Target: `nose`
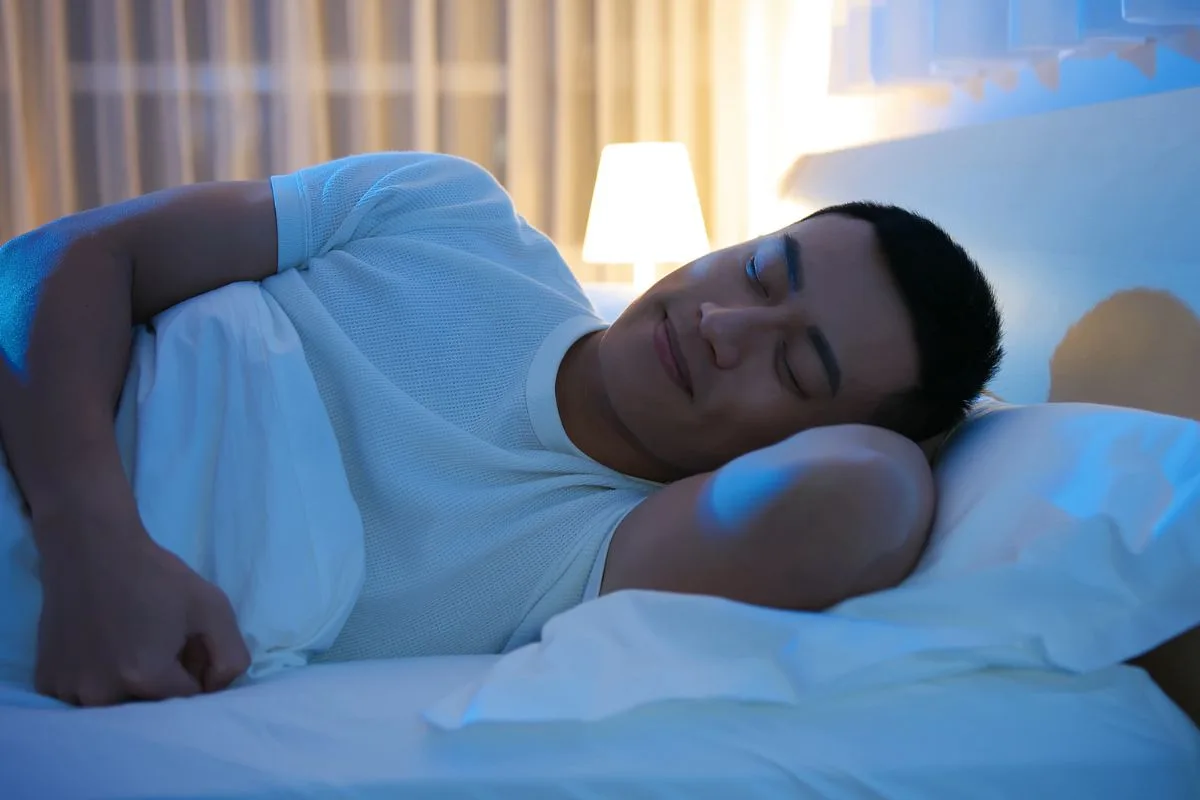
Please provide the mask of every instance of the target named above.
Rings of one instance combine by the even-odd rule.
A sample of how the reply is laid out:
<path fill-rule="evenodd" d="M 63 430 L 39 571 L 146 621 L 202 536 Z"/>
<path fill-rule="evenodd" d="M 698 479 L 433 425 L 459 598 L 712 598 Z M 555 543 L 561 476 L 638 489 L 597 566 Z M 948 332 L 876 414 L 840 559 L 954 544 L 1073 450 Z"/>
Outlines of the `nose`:
<path fill-rule="evenodd" d="M 699 309 L 700 313 L 699 330 L 701 336 L 712 349 L 717 367 L 721 369 L 731 369 L 737 367 L 750 351 L 771 351 L 769 342 L 775 324 L 768 309 L 761 307 L 728 307 L 710 302 L 702 302 Z"/>

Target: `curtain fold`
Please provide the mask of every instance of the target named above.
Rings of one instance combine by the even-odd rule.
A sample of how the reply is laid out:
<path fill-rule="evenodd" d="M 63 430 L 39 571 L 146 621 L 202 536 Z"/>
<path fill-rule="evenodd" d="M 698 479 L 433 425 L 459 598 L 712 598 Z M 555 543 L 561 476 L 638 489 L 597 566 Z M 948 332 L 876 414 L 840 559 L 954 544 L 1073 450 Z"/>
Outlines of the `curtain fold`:
<path fill-rule="evenodd" d="M 581 264 L 579 257 L 600 150 L 609 142 L 672 139 L 688 144 L 714 245 L 744 233 L 737 166 L 744 161 L 739 105 L 741 0 L 0 0 L 0 241 L 67 213 L 170 186 L 199 181 L 260 178 L 348 154 L 385 149 L 437 150 L 471 158 L 492 171 L 512 193 L 522 214 L 556 241 L 582 280 L 628 280 L 628 267 Z"/>

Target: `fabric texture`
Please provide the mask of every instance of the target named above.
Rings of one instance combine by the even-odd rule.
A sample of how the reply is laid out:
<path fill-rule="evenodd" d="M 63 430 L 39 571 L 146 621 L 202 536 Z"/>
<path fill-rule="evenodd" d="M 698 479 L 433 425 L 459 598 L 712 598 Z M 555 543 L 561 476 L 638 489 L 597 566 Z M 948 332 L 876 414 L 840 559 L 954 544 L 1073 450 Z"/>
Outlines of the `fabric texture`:
<path fill-rule="evenodd" d="M 585 457 L 567 438 L 556 410 L 555 381 L 561 358 L 580 337 L 605 327 L 552 243 L 516 214 L 509 197 L 487 170 L 452 156 L 408 152 L 356 156 L 273 178 L 279 237 L 279 273 L 263 283 L 295 325 L 339 442 L 349 482 L 362 514 L 366 546 L 366 579 L 359 601 L 327 658 L 340 659 L 497 652 L 531 641 L 550 617 L 579 603 L 608 534 L 656 486 L 623 476 Z"/>

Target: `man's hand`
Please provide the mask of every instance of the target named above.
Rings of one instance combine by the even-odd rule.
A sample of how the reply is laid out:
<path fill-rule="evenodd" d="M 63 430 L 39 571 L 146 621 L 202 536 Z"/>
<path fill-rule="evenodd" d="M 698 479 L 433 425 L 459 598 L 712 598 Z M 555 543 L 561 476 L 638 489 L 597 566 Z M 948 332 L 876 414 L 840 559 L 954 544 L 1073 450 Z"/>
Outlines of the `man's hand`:
<path fill-rule="evenodd" d="M 69 530 L 41 531 L 43 541 L 71 542 L 72 548 L 42 554 L 43 605 L 39 629 L 36 687 L 39 692 L 81 706 L 104 706 L 132 700 L 159 700 L 225 689 L 250 666 L 250 658 L 227 597 L 177 558 L 150 540 L 135 512 L 82 516 L 34 523 L 43 526 L 66 526 Z"/>

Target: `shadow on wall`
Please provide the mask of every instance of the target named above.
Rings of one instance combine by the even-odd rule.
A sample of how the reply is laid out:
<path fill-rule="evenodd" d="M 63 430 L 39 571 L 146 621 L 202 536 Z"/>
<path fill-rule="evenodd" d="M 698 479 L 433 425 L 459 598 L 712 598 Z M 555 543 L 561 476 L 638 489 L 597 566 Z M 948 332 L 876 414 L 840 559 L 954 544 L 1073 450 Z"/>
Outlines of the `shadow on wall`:
<path fill-rule="evenodd" d="M 1049 402 L 1085 402 L 1134 408 L 1200 420 L 1200 316 L 1172 292 L 1140 288 L 1121 291 L 1098 303 L 1067 331 L 1053 354 L 1050 365 L 1051 379 Z"/>

